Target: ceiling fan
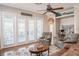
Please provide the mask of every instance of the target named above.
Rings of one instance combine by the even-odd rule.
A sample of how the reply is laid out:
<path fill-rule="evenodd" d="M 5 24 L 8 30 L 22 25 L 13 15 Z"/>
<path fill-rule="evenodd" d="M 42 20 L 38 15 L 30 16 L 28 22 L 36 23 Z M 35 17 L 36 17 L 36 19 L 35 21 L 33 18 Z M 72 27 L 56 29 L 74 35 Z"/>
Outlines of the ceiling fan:
<path fill-rule="evenodd" d="M 52 7 L 49 3 L 47 6 L 47 9 L 45 10 L 39 10 L 42 11 L 47 11 L 43 13 L 43 15 L 47 13 L 47 12 L 51 12 L 55 14 L 56 14 L 58 13 L 53 10 L 58 10 L 65 9 L 63 7 L 53 8 Z"/>

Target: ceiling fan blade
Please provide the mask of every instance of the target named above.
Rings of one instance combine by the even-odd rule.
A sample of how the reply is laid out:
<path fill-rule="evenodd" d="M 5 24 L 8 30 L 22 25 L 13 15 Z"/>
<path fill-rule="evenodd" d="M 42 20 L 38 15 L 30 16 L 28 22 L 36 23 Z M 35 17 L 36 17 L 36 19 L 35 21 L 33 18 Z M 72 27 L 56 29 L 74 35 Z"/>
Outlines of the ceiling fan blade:
<path fill-rule="evenodd" d="M 56 14 L 58 13 L 52 10 L 51 12 L 55 14 Z"/>
<path fill-rule="evenodd" d="M 47 11 L 43 13 L 43 15 L 47 13 Z"/>
<path fill-rule="evenodd" d="M 61 7 L 52 9 L 52 10 L 56 10 L 65 9 L 63 7 Z"/>

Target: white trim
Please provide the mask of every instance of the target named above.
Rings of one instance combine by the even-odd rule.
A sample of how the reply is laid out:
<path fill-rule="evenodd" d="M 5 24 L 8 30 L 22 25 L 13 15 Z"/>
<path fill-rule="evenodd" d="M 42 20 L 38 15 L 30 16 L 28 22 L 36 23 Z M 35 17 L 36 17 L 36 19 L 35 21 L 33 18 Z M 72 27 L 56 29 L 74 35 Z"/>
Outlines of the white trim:
<path fill-rule="evenodd" d="M 64 15 L 56 17 L 56 19 L 66 18 L 67 17 L 71 17 L 75 15 L 73 14 L 67 14 L 69 15 Z"/>
<path fill-rule="evenodd" d="M 0 49 L 1 47 L 1 8 L 0 10 Z"/>

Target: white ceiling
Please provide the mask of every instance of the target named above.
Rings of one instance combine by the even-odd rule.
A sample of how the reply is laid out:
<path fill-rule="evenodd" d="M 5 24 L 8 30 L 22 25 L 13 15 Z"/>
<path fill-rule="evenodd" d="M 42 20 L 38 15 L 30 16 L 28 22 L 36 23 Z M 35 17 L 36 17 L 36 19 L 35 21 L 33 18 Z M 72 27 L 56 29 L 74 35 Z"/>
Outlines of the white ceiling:
<path fill-rule="evenodd" d="M 47 6 L 45 6 L 49 3 L 36 4 L 38 3 L 4 3 L 1 5 L 4 5 L 17 8 L 26 10 L 38 13 L 43 13 L 45 11 L 37 11 L 40 10 L 45 10 Z M 62 3 L 64 4 L 60 3 L 51 3 L 51 5 L 53 8 L 60 7 L 64 7 L 64 9 L 63 10 L 59 10 L 61 11 L 71 8 L 77 5 L 79 5 L 79 4 L 69 3 Z"/>

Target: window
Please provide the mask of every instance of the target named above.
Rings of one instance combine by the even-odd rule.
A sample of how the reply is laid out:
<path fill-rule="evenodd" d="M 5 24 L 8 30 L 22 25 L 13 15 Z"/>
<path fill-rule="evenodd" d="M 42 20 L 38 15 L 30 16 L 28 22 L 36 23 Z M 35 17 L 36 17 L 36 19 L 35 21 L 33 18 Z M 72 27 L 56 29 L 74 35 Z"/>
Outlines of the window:
<path fill-rule="evenodd" d="M 22 16 L 21 15 L 18 19 L 18 42 L 22 42 L 26 41 L 25 28 L 25 23 L 26 17 Z"/>
<path fill-rule="evenodd" d="M 14 44 L 15 43 L 14 36 L 14 28 L 15 16 L 14 16 L 11 14 L 7 13 L 3 13 L 2 17 L 3 15 L 2 20 L 2 26 L 3 38 L 3 44 L 6 45 Z"/>

